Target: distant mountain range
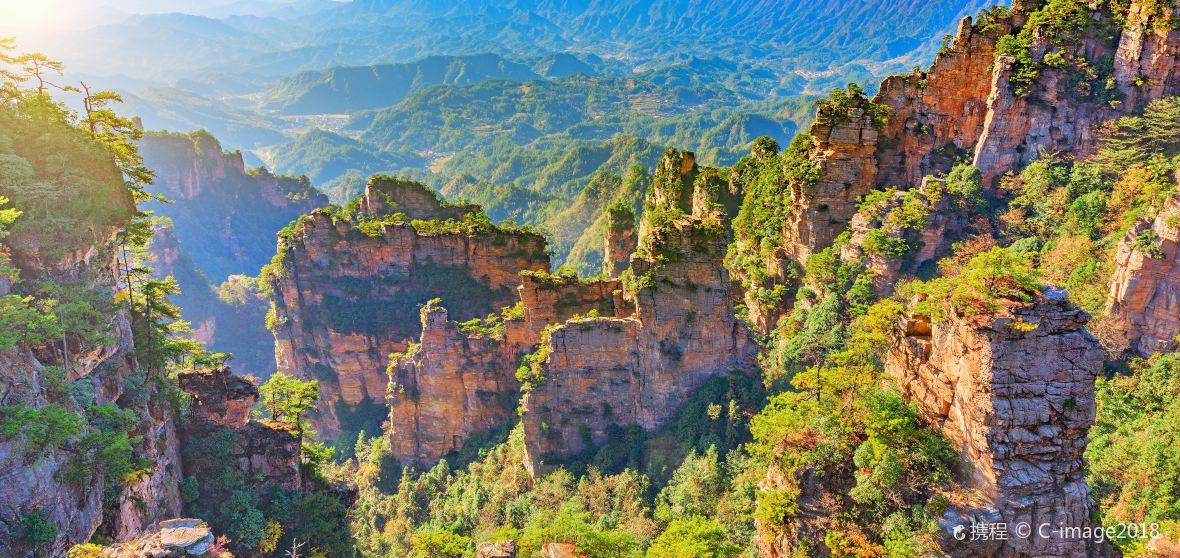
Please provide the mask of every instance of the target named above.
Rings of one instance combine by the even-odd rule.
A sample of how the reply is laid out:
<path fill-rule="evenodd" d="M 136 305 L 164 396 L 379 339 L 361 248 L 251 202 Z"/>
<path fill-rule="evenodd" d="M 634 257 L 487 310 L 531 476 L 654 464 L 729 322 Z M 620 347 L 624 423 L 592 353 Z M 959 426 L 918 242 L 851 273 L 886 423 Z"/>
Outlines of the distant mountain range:
<path fill-rule="evenodd" d="M 257 2 L 257 9 L 224 5 L 201 12 L 239 14 L 220 18 L 174 13 L 133 16 L 117 23 L 53 37 L 52 49 L 79 70 L 142 75 L 166 82 L 202 72 L 248 72 L 278 78 L 300 71 L 401 62 L 439 54 L 493 53 L 518 57 L 553 52 L 585 52 L 616 60 L 632 68 L 646 68 L 680 61 L 686 57 L 717 58 L 763 66 L 781 77 L 800 70 L 819 74 L 855 63 L 882 74 L 879 67 L 911 64 L 934 52 L 940 39 L 962 17 L 993 3 L 987 0 L 867 0 L 855 2 L 790 0 L 779 2 L 760 0 L 656 0 L 640 3 L 621 0 L 510 0 L 490 4 L 473 0 L 360 0 L 352 2 L 303 2 L 288 4 Z"/>

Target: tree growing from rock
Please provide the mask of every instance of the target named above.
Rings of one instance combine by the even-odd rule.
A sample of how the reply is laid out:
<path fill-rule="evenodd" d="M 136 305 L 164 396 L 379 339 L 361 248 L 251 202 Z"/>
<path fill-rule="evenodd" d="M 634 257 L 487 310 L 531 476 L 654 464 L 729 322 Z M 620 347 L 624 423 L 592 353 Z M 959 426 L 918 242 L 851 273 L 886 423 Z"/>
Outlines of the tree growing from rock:
<path fill-rule="evenodd" d="M 303 381 L 278 371 L 259 388 L 262 406 L 273 421 L 288 425 L 295 429 L 296 435 L 302 438 L 308 429 L 304 413 L 313 409 L 319 397 L 318 382 L 314 380 Z"/>

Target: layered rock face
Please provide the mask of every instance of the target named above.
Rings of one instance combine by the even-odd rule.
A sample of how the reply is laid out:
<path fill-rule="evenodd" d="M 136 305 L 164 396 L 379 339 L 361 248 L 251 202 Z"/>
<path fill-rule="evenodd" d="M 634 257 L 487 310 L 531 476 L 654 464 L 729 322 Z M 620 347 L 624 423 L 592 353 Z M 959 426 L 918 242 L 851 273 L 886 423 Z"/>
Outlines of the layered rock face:
<path fill-rule="evenodd" d="M 301 460 L 301 441 L 288 426 L 268 421 L 250 420 L 250 412 L 259 397 L 258 388 L 246 379 L 236 376 L 227 367 L 183 369 L 178 376 L 180 387 L 193 397 L 193 411 L 184 428 L 183 441 L 185 448 L 185 474 L 199 478 L 213 478 L 227 465 L 242 478 L 252 480 L 260 494 L 275 488 L 297 490 L 302 487 Z M 196 455 L 195 449 L 209 440 L 223 437 L 230 440 L 222 456 Z M 214 470 L 207 468 L 212 462 Z"/>
<path fill-rule="evenodd" d="M 674 417 L 691 393 L 709 377 L 751 367 L 755 348 L 745 325 L 734 317 L 734 304 L 740 298 L 722 263 L 728 239 L 725 227 L 714 206 L 684 209 L 681 200 L 692 199 L 692 192 L 661 191 L 660 185 L 684 185 L 675 175 L 657 177 L 655 190 L 649 194 L 639 249 L 631 261 L 632 283 L 628 297 L 635 302 L 636 310 L 625 317 L 576 317 L 546 331 L 533 370 L 538 378 L 525 397 L 523 417 L 528 467 L 535 474 L 606 440 L 611 426 L 637 425 L 646 430 L 659 429 Z M 674 153 L 661 164 L 661 173 L 682 172 Z M 660 221 L 648 220 L 662 214 Z"/>
<path fill-rule="evenodd" d="M 495 543 L 489 542 L 482 543 L 477 547 L 476 554 L 476 558 L 516 558 L 517 554 L 517 546 L 515 541 L 500 541 Z"/>
<path fill-rule="evenodd" d="M 385 217 L 355 225 L 319 211 L 302 218 L 290 235 L 280 239 L 277 271 L 272 278 L 277 367 L 281 372 L 320 380 L 321 396 L 318 413 L 312 418 L 319 435 L 332 440 L 343 430 L 376 429 L 385 418 L 388 354 L 405 351 L 410 340 L 420 335 L 419 307 L 432 299 L 440 297 L 452 320 L 464 321 L 485 316 L 518 302 L 519 270 L 547 270 L 549 265 L 545 239 L 537 234 L 499 229 L 493 226 L 478 230 L 448 228 L 436 220 L 420 233 L 412 224 Z M 419 207 L 369 191 L 365 197 L 398 205 L 381 207 Z M 426 187 L 415 183 L 416 189 L 426 191 Z"/>
<path fill-rule="evenodd" d="M 481 208 L 474 204 L 444 204 L 436 193 L 415 182 L 379 175 L 370 178 L 360 202 L 360 210 L 371 218 L 402 213 L 409 219 L 438 220 L 452 219 L 461 220 L 466 214 L 480 212 Z"/>
<path fill-rule="evenodd" d="M 892 113 L 882 135 L 879 175 L 876 180 L 879 187 L 914 185 L 926 174 L 948 171 L 956 157 L 967 157 L 982 171 L 986 186 L 994 186 L 1002 174 L 1017 169 L 1047 152 L 1085 153 L 1094 146 L 1096 128 L 1101 122 L 1142 108 L 1148 101 L 1180 93 L 1180 77 L 1175 58 L 1180 49 L 1180 33 L 1167 22 L 1176 20 L 1180 6 L 1136 0 L 1131 2 L 1122 29 L 1087 31 L 1074 43 L 1062 42 L 1054 34 L 1043 29 L 1034 32 L 1030 54 L 1039 74 L 1024 97 L 1015 93 L 1011 80 L 1019 62 L 1009 56 L 996 56 L 996 42 L 1005 34 L 1019 32 L 1042 2 L 1015 2 L 1010 15 L 982 15 L 978 21 L 963 20 L 953 42 L 938 56 L 928 72 L 886 78 L 874 100 L 889 107 Z M 1107 101 L 1098 91 L 1107 84 L 1095 76 L 1079 80 L 1069 65 L 1044 62 L 1047 53 L 1086 61 L 1091 68 L 1101 66 L 1105 57 L 1113 61 L 1109 71 L 1119 97 Z M 1094 12 L 1095 27 L 1114 26 L 1110 12 Z"/>
<path fill-rule="evenodd" d="M 153 186 L 172 200 L 191 200 L 202 194 L 216 181 L 223 180 L 228 176 L 245 174 L 245 165 L 240 152 L 224 152 L 219 142 L 213 136 L 206 133 L 199 133 L 192 136 L 165 134 L 148 134 L 140 149 L 146 163 L 156 174 Z"/>
<path fill-rule="evenodd" d="M 818 177 L 813 185 L 791 183 L 792 212 L 784 228 L 783 246 L 790 257 L 799 262 L 805 261 L 810 254 L 829 246 L 844 229 L 855 213 L 857 200 L 873 189 L 877 174 L 877 148 L 878 132 L 871 116 L 862 108 L 851 108 L 843 118 L 817 117 L 807 132 L 811 142 L 809 157 Z"/>
<path fill-rule="evenodd" d="M 581 280 L 574 276 L 534 274 L 525 272 L 520 275 L 522 283 L 518 289 L 524 316 L 524 324 L 528 347 L 536 344 L 543 329 L 550 324 L 558 324 L 576 315 L 587 315 L 593 312 L 605 317 L 630 315 L 633 306 L 621 296 L 622 283 L 617 280 Z"/>
<path fill-rule="evenodd" d="M 1176 94 L 1180 89 L 1180 69 L 1176 58 L 1180 53 L 1180 29 L 1172 23 L 1180 12 L 1180 8 L 1173 3 L 1133 1 L 1128 8 L 1127 21 L 1122 31 L 1115 56 L 1114 76 L 1127 106 L 1141 108 L 1148 101 Z"/>
<path fill-rule="evenodd" d="M 17 346 L 0 352 L 0 402 L 8 411 L 43 410 L 52 405 L 79 416 L 82 432 L 59 447 L 34 448 L 24 433 L 0 436 L 0 556 L 33 557 L 35 552 L 21 541 L 19 518 L 41 512 L 57 530 L 56 538 L 37 550 L 37 555 L 64 555 L 70 546 L 89 540 L 101 526 L 106 535 L 119 539 L 135 536 L 150 523 L 179 514 L 181 503 L 178 487 L 181 471 L 178 439 L 169 404 L 160 397 L 154 383 L 137 374 L 130 320 L 125 309 L 111 314 L 105 341 L 90 343 L 70 337 L 68 358 L 60 351 L 61 343 L 41 346 Z M 87 463 L 95 457 L 94 450 L 73 446 L 77 439 L 97 430 L 84 419 L 87 404 L 128 408 L 138 421 L 128 434 L 138 441 L 133 448 L 135 455 L 152 463 L 146 474 L 121 487 L 106 485 L 103 473 Z M 84 252 L 94 261 L 75 260 L 71 254 L 47 267 L 61 273 L 51 278 L 72 277 L 85 287 L 114 295 L 113 246 L 100 244 Z M 87 395 L 76 398 L 63 386 Z M 104 492 L 116 492 L 108 497 L 104 507 Z M 13 262 L 21 267 L 25 263 L 18 258 Z"/>
<path fill-rule="evenodd" d="M 575 277 L 522 273 L 518 312 L 475 327 L 448 320 L 448 312 L 435 301 L 428 302 L 421 312 L 422 333 L 419 341 L 404 354 L 394 355 L 389 367 L 390 429 L 388 433 L 392 454 L 405 464 L 429 466 L 459 450 L 470 436 L 493 429 L 515 418 L 521 384 L 516 377 L 516 370 L 522 356 L 535 348 L 546 325 L 563 322 L 571 316 L 593 312 L 609 316 L 615 313 L 615 292 L 621 287 L 617 281 L 580 281 Z"/>
<path fill-rule="evenodd" d="M 916 185 L 928 174 L 950 170 L 956 156 L 966 153 L 975 145 L 983 131 L 996 41 L 1011 28 L 1007 21 L 996 21 L 996 28 L 986 31 L 976 28 L 969 17 L 961 22 L 952 44 L 938 55 L 927 72 L 886 78 L 873 100 L 890 108 L 890 116 L 881 136 L 890 139 L 879 144 L 879 175 L 875 179 L 878 187 Z"/>
<path fill-rule="evenodd" d="M 1054 44 L 1056 38 L 1047 33 L 1035 33 L 1031 50 L 1033 60 L 1041 65 L 1040 75 L 1033 85 L 1034 92 L 1024 98 L 1014 94 L 1011 81 L 1018 62 L 1010 56 L 997 56 L 992 73 L 984 129 L 974 150 L 973 161 L 983 174 L 986 184 L 994 184 L 1003 173 L 1016 169 L 1046 153 L 1059 152 L 1086 153 L 1094 146 L 1097 126 L 1103 121 L 1134 112 L 1151 100 L 1180 92 L 1180 79 L 1175 62 L 1175 53 L 1180 51 L 1180 36 L 1170 23 L 1180 16 L 1180 5 L 1136 0 L 1130 3 L 1126 22 L 1113 41 L 1101 30 L 1090 33 L 1076 44 L 1065 47 Z M 1068 67 L 1058 68 L 1042 62 L 1047 52 L 1085 59 L 1096 65 L 1107 56 L 1113 59 L 1112 78 L 1123 98 L 1102 103 L 1095 92 L 1106 84 L 1074 77 Z M 1017 3 L 1012 22 L 1023 25 L 1033 6 L 1024 7 Z M 1100 22 L 1108 21 L 1112 16 L 1106 12 L 1095 16 Z"/>
<path fill-rule="evenodd" d="M 458 452 L 469 435 L 488 430 L 511 418 L 520 385 L 515 376 L 514 364 L 519 359 L 523 321 L 512 321 L 501 336 L 490 334 L 465 334 L 455 322 L 448 321 L 448 311 L 432 301 L 423 307 L 421 316 L 422 330 L 420 341 L 403 354 L 393 356 L 389 368 L 390 427 L 387 434 L 392 453 L 402 463 L 427 467 L 453 452 Z M 511 331 L 514 343 L 509 340 L 507 331 Z"/>
<path fill-rule="evenodd" d="M 1180 269 L 1178 265 L 1180 232 L 1180 196 L 1172 195 L 1153 219 L 1143 221 L 1129 231 L 1119 244 L 1115 257 L 1115 267 L 1110 282 L 1106 313 L 1116 330 L 1122 334 L 1130 349 L 1143 356 L 1175 349 L 1180 331 Z"/>
<path fill-rule="evenodd" d="M 247 379 L 232 374 L 227 367 L 219 369 L 196 369 L 184 371 L 178 375 L 179 387 L 193 398 L 193 408 L 191 416 L 195 421 L 233 428 L 243 427 L 250 419 L 250 414 L 259 397 L 258 388 Z"/>
<path fill-rule="evenodd" d="M 991 503 L 982 509 L 954 509 L 940 521 L 948 536 L 945 550 L 955 556 L 1035 556 L 1080 557 L 1105 555 L 1108 551 L 1088 540 L 1037 536 L 1036 526 L 1048 524 L 1052 527 L 1093 527 L 1092 505 L 1085 479 L 1083 453 L 1088 442 L 1087 433 L 1095 418 L 1094 380 L 1102 370 L 1103 352 L 1097 340 L 1083 328 L 1090 316 L 1069 302 L 1064 292 L 1048 286 L 1031 303 L 1013 308 L 1010 316 L 966 318 L 951 313 L 944 321 L 932 323 L 914 316 L 901 326 L 895 345 L 886 356 L 886 372 L 897 379 L 904 396 L 913 401 L 928 422 L 938 426 L 971 467 L 970 486 L 979 489 Z M 1023 522 L 1034 527 L 1031 537 L 973 543 L 955 541 L 950 534 L 959 525 L 969 531 L 971 522 L 1006 522 L 1010 529 Z"/>

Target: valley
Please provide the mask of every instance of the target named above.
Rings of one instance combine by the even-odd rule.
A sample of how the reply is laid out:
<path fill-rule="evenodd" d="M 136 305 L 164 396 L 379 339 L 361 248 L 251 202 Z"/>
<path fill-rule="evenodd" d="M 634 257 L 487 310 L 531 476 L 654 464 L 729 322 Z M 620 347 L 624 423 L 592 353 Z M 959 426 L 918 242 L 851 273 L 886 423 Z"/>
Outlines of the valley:
<path fill-rule="evenodd" d="M 160 13 L 129 0 L 137 15 L 94 12 L 101 24 L 33 33 L 34 52 L 18 39 L 0 39 L 0 555 L 23 558 L 342 557 L 468 558 L 1105 557 L 1169 558 L 1180 548 L 1180 249 L 1180 5 L 1172 0 L 1022 0 L 995 6 L 970 2 L 549 2 L 254 0 Z"/>

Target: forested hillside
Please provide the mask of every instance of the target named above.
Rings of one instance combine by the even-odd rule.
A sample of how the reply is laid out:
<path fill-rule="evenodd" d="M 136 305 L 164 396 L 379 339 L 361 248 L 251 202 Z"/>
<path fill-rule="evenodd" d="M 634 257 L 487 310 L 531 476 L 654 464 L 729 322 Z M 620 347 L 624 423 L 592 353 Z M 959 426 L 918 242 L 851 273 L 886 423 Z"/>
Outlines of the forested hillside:
<path fill-rule="evenodd" d="M 148 14 L 68 36 L 61 49 L 106 73 L 142 68 L 135 98 L 71 73 L 62 62 L 0 39 L 0 555 L 18 558 L 623 558 L 952 557 L 1169 558 L 1180 548 L 1180 3 L 1173 0 L 1031 0 L 986 7 L 960 2 L 478 2 L 474 0 L 307 0 L 276 8 L 210 4 L 205 14 Z M 135 52 L 98 63 L 108 47 Z"/>
<path fill-rule="evenodd" d="M 167 224 L 144 209 L 161 174 L 147 167 L 138 146 L 144 135 L 134 121 L 117 114 L 119 95 L 82 86 L 59 89 L 62 95 L 76 95 L 86 110 L 76 114 L 50 93 L 43 71 L 63 65 L 43 54 L 18 52 L 12 38 L 0 40 L 0 294 L 0 547 L 3 556 L 99 557 L 111 542 L 127 543 L 104 551 L 119 556 L 144 556 L 133 539 L 154 536 L 154 546 L 207 554 L 216 542 L 203 521 L 170 521 L 185 514 L 200 516 L 244 546 L 272 522 L 266 542 L 272 549 L 297 539 L 339 556 L 352 554 L 344 522 L 345 504 L 327 488 L 318 464 L 328 457 L 313 444 L 304 449 L 302 414 L 314 399 L 315 384 L 280 376 L 261 388 L 227 371 L 228 353 L 212 353 L 191 337 L 192 331 L 173 302 L 180 293 L 175 279 L 150 252 L 155 226 Z M 185 533 L 179 542 L 159 532 L 174 528 Z M 268 420 L 249 418 L 257 400 Z M 186 145 L 200 139 L 181 136 Z"/>

